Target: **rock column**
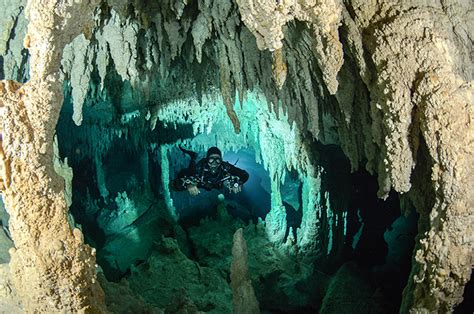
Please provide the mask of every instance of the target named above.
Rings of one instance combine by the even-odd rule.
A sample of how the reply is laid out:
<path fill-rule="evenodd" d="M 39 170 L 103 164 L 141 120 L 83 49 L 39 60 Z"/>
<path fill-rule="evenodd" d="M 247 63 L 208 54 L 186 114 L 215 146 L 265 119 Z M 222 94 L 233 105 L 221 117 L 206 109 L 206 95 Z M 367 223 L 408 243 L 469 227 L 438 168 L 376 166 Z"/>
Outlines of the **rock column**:
<path fill-rule="evenodd" d="M 24 44 L 29 50 L 31 57 L 30 81 L 24 85 L 10 81 L 1 81 L 0 86 L 0 107 L 2 107 L 2 140 L 0 150 L 3 167 L 1 171 L 2 183 L 2 195 L 11 215 L 10 222 L 11 233 L 15 246 L 11 251 L 11 280 L 26 312 L 56 312 L 60 311 L 73 312 L 83 311 L 92 312 L 105 312 L 103 291 L 96 281 L 94 249 L 84 244 L 81 231 L 70 226 L 67 220 L 68 207 L 66 202 L 64 179 L 55 172 L 53 164 L 53 138 L 63 100 L 62 83 L 59 77 L 59 66 L 64 46 L 81 33 L 90 31 L 93 10 L 99 2 L 95 0 L 85 1 L 34 0 L 29 2 L 26 8 L 26 14 L 30 22 Z"/>

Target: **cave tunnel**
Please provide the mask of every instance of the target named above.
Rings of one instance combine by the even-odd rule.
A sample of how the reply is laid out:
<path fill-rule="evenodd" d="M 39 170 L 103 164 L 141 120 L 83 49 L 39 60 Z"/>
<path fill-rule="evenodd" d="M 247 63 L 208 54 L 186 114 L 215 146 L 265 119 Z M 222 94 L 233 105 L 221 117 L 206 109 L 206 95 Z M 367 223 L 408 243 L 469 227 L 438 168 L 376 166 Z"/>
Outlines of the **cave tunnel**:
<path fill-rule="evenodd" d="M 467 224 L 456 224 L 465 212 L 449 207 L 458 184 L 449 185 L 452 162 L 431 136 L 430 123 L 438 118 L 427 109 L 439 100 L 427 91 L 443 91 L 430 85 L 430 70 L 420 68 L 410 77 L 413 65 L 398 64 L 404 51 L 384 56 L 380 47 L 387 22 L 404 29 L 393 15 L 363 26 L 354 0 L 345 2 L 335 23 L 319 15 L 332 16 L 323 3 L 316 12 L 304 2 L 289 6 L 279 1 L 263 6 L 244 0 L 164 2 L 102 0 L 93 8 L 79 1 L 74 3 L 94 18 L 82 21 L 85 34 L 75 34 L 65 45 L 55 66 L 46 67 L 47 79 L 34 77 L 44 72 L 29 61 L 38 57 L 20 45 L 26 31 L 25 0 L 16 0 L 5 10 L 12 13 L 8 43 L 0 53 L 0 78 L 41 86 L 18 94 L 16 83 L 1 83 L 2 109 L 2 165 L 0 220 L 0 275 L 11 271 L 1 265 L 11 262 L 13 278 L 0 279 L 0 286 L 16 287 L 18 297 L 28 301 L 13 304 L 14 293 L 0 292 L 0 312 L 34 308 L 40 312 L 90 310 L 124 313 L 404 313 L 410 310 L 470 313 L 472 288 L 469 270 L 454 267 L 445 245 L 460 245 L 459 256 L 470 258 L 466 251 L 469 235 L 449 241 Z M 234 193 L 227 173 L 213 189 L 200 188 L 197 196 L 187 190 L 196 184 L 178 180 L 183 171 L 191 171 L 191 151 L 206 169 L 192 177 L 200 182 L 211 164 L 206 154 L 210 147 L 219 147 L 222 159 L 218 167 L 236 167 L 249 173 L 248 180 Z M 39 289 L 21 293 L 22 267 L 53 287 L 46 293 Z M 54 95 L 45 107 L 27 98 L 38 91 L 38 100 Z M 46 258 L 25 258 L 29 243 L 35 243 L 33 251 Z M 40 179 L 37 190 L 21 195 L 18 191 Z M 286 22 L 269 27 L 264 20 L 281 21 Z M 37 308 L 30 304 L 45 299 L 47 304 Z M 9 161 L 29 157 L 26 165 Z M 31 206 L 32 219 L 20 209 Z M 439 290 L 443 280 L 449 281 L 448 290 Z M 50 115 L 48 119 L 33 119 L 34 114 Z M 47 225 L 36 233 L 34 223 Z M 263 10 L 264 21 L 252 10 Z M 176 189 L 176 182 L 184 182 L 182 190 Z M 57 279 L 68 273 L 71 281 Z M 20 173 L 12 181 L 8 173 Z M 69 288 L 55 287 L 66 281 Z"/>
<path fill-rule="evenodd" d="M 160 109 L 155 127 L 151 128 L 147 110 L 123 112 L 105 126 L 92 107 L 84 109 L 84 117 L 91 117 L 79 127 L 72 122 L 73 107 L 70 94 L 66 93 L 65 102 L 56 130 L 60 159 L 66 159 L 73 170 L 71 214 L 75 223 L 83 229 L 86 242 L 97 249 L 97 260 L 108 281 L 128 280 L 133 291 L 152 304 L 162 307 L 168 305 L 170 299 L 158 299 L 155 295 L 167 295 L 172 287 L 143 280 L 144 271 L 151 271 L 172 257 L 163 247 L 164 237 L 174 243 L 183 261 L 197 263 L 219 278 L 220 284 L 229 280 L 230 256 L 233 233 L 243 227 L 249 250 L 249 271 L 261 309 L 272 312 L 309 312 L 336 306 L 327 295 L 340 284 L 337 293 L 354 294 L 342 288 L 350 283 L 360 286 L 360 295 L 354 296 L 363 308 L 395 312 L 400 305 L 402 291 L 408 279 L 416 230 L 417 216 L 414 210 L 406 217 L 401 213 L 399 195 L 393 192 L 384 201 L 377 197 L 378 186 L 376 177 L 363 170 L 351 172 L 351 164 L 339 146 L 312 140 L 301 146 L 301 139 L 282 111 L 279 116 L 269 110 L 264 96 L 249 93 L 242 105 L 236 103 L 235 108 L 240 121 L 240 133 L 236 134 L 223 104 L 203 103 L 200 110 L 193 99 L 169 104 Z M 215 146 L 221 149 L 224 160 L 247 171 L 249 176 L 240 193 L 235 194 L 225 189 L 202 190 L 194 197 L 186 191 L 175 191 L 170 188 L 170 181 L 189 164 L 190 157 L 181 151 L 179 145 L 197 153 L 197 160 L 204 158 L 209 147 Z M 188 297 L 195 302 L 199 310 L 224 311 L 224 303 L 205 303 L 188 291 Z M 214 287 L 203 294 L 224 296 L 228 291 L 221 287 Z M 187 280 L 181 285 L 194 285 L 192 275 L 185 273 Z M 316 229 L 304 227 L 315 220 L 317 224 Z M 147 289 L 152 289 L 155 293 L 140 295 Z"/>

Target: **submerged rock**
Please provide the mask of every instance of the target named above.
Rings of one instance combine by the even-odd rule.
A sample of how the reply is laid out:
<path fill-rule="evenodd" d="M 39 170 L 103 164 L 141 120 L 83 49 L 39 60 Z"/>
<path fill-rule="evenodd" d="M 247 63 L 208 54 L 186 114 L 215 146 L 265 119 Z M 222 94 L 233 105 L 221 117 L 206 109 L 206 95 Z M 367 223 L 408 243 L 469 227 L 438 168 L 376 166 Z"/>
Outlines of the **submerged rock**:
<path fill-rule="evenodd" d="M 389 303 L 384 300 L 380 293 L 374 290 L 368 282 L 367 274 L 354 263 L 347 263 L 342 266 L 332 278 L 325 296 L 319 313 L 325 314 L 334 313 L 348 313 L 397 313 L 396 309 L 389 307 Z"/>
<path fill-rule="evenodd" d="M 119 283 L 108 282 L 103 273 L 98 273 L 98 279 L 105 293 L 105 302 L 108 310 L 112 313 L 128 313 L 155 314 L 164 313 L 161 309 L 152 306 L 146 303 L 141 296 L 131 290 L 128 281 L 124 279 Z"/>
<path fill-rule="evenodd" d="M 248 252 L 248 273 L 253 285 L 258 300 L 262 309 L 285 310 L 292 310 L 312 308 L 315 310 L 320 301 L 319 289 L 315 289 L 315 281 L 321 287 L 325 286 L 328 276 L 314 271 L 313 259 L 295 254 L 295 246 L 291 242 L 277 246 L 268 239 L 263 221 L 256 224 L 251 223 L 246 225 L 239 219 L 220 214 L 217 219 L 204 219 L 199 226 L 193 227 L 188 230 L 191 243 L 195 250 L 197 261 L 203 265 L 217 269 L 222 276 L 228 277 L 232 261 L 231 252 L 233 244 L 233 235 L 237 229 L 243 228 L 243 235 L 246 239 Z"/>
<path fill-rule="evenodd" d="M 155 243 L 155 250 L 147 261 L 131 269 L 131 274 L 128 280 L 133 291 L 141 296 L 148 303 L 161 308 L 176 308 L 176 304 L 185 303 L 189 303 L 184 301 L 189 298 L 199 311 L 213 313 L 232 313 L 232 299 L 231 290 L 227 282 L 216 269 L 201 266 L 199 263 L 191 260 L 182 253 L 176 241 L 171 238 L 163 238 Z"/>

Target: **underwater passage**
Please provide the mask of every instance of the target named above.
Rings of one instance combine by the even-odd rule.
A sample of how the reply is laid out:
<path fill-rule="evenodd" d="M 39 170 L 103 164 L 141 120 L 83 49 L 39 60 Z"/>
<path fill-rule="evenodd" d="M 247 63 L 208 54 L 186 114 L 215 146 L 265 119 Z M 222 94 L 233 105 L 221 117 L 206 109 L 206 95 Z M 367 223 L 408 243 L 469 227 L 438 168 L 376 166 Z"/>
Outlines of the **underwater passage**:
<path fill-rule="evenodd" d="M 171 1 L 107 0 L 73 1 L 45 0 L 3 0 L 0 20 L 0 312 L 195 313 L 375 313 L 442 312 L 473 313 L 471 272 L 474 265 L 474 216 L 471 178 L 474 161 L 471 57 L 470 4 L 466 1 L 392 3 L 349 0 L 344 2 L 224 0 Z"/>
<path fill-rule="evenodd" d="M 77 126 L 70 120 L 71 104 L 66 99 L 57 129 L 59 153 L 74 170 L 71 212 L 75 225 L 82 228 L 86 242 L 97 249 L 97 261 L 106 279 L 112 282 L 129 282 L 131 293 L 142 297 L 147 303 L 165 309 L 177 299 L 191 301 L 198 310 L 220 313 L 232 311 L 233 283 L 230 279 L 233 260 L 240 257 L 233 256 L 234 234 L 239 230 L 247 248 L 247 276 L 259 310 L 274 312 L 311 312 L 319 309 L 329 312 L 339 311 L 340 298 L 354 297 L 343 304 L 359 304 L 361 312 L 367 309 L 395 312 L 400 305 L 402 291 L 407 282 L 416 232 L 417 216 L 414 211 L 407 217 L 401 214 L 398 194 L 392 193 L 386 201 L 378 199 L 376 178 L 363 171 L 352 173 L 349 161 L 337 145 L 316 143 L 303 147 L 295 124 L 290 124 L 282 111 L 279 116 L 269 111 L 263 95 L 249 93 L 241 106 L 238 102 L 234 108 L 240 120 L 240 133 L 236 134 L 223 105 L 214 106 L 214 99 L 201 103 L 201 113 L 192 99 L 172 103 L 157 110 L 157 124 L 151 129 L 152 119 L 146 120 L 147 112 L 121 117 L 114 128 L 104 128 L 94 123 Z M 361 285 L 360 294 L 330 287 L 350 284 Z M 184 117 L 190 110 L 194 110 L 192 117 Z M 204 271 L 207 280 L 198 279 Z"/>

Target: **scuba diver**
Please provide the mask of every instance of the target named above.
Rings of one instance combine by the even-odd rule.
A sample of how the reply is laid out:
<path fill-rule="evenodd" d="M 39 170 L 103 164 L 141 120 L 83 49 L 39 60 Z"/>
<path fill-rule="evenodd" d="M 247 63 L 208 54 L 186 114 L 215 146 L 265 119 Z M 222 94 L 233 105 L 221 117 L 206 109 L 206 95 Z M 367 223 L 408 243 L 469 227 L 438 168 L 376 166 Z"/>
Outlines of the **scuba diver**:
<path fill-rule="evenodd" d="M 182 191 L 187 190 L 190 194 L 194 196 L 200 193 L 199 187 L 208 190 L 226 188 L 232 193 L 236 193 L 240 192 L 244 183 L 249 179 L 249 173 L 227 162 L 222 160 L 222 152 L 216 147 L 212 147 L 208 149 L 206 156 L 196 163 L 197 153 L 185 149 L 179 146 L 180 150 L 189 155 L 191 159 L 189 166 L 178 173 L 177 178 L 171 182 L 171 187 L 176 191 Z"/>

